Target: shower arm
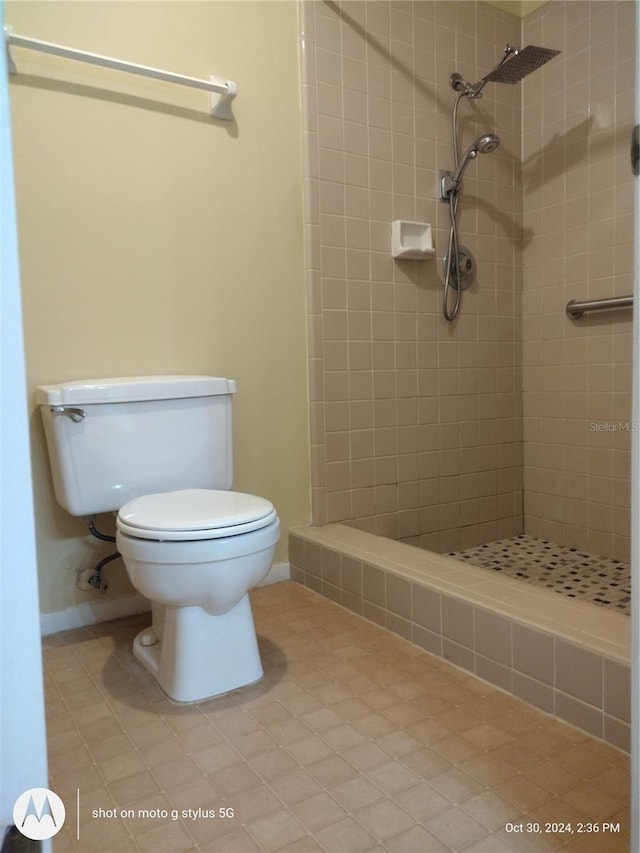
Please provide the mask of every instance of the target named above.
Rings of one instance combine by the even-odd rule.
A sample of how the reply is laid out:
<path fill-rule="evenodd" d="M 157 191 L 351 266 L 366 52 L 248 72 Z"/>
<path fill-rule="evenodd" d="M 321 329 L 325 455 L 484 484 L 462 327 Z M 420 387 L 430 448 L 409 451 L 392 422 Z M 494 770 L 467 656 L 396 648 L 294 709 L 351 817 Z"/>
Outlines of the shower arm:
<path fill-rule="evenodd" d="M 487 82 L 487 77 L 504 65 L 511 55 L 517 55 L 520 49 L 508 44 L 504 48 L 503 55 L 497 64 L 481 80 L 473 84 L 465 81 L 459 73 L 455 72 L 449 77 L 452 88 L 471 99 L 482 97 L 481 92 Z"/>

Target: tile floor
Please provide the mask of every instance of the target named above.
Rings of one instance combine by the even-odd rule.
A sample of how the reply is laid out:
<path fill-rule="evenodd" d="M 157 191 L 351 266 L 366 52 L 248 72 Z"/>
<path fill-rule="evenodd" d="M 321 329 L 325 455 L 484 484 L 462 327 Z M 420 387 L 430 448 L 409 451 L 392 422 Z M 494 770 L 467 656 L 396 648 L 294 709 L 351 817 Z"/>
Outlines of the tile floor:
<path fill-rule="evenodd" d="M 67 827 L 55 838 L 54 852 L 113 853 L 148 851 L 155 853 L 317 853 L 403 853 L 544 851 L 565 850 L 614 853 L 629 850 L 629 757 L 549 717 L 303 587 L 289 582 L 257 589 L 251 594 L 265 669 L 263 682 L 218 699 L 185 708 L 169 701 L 130 656 L 131 639 L 147 620 L 137 616 L 44 639 L 51 786 L 67 804 Z M 574 833 L 544 832 L 545 822 L 571 824 Z M 600 832 L 578 833 L 581 824 L 595 824 Z M 526 823 L 540 823 L 542 832 L 527 832 Z M 620 831 L 604 830 L 605 824 L 620 825 Z M 80 812 L 76 811 L 76 789 L 80 791 Z"/>
<path fill-rule="evenodd" d="M 582 599 L 598 605 L 616 609 L 630 616 L 631 590 L 630 563 L 591 554 L 530 536 L 522 534 L 511 538 L 500 540 L 448 554 L 473 565 L 491 570 L 547 588 L 567 596 Z"/>

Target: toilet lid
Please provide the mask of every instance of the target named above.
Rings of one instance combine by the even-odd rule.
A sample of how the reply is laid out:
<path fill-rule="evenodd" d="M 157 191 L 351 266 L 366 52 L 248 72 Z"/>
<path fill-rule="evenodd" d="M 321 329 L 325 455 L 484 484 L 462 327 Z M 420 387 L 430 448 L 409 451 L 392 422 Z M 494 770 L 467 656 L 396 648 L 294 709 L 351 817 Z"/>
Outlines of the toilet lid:
<path fill-rule="evenodd" d="M 118 519 L 120 529 L 147 538 L 150 531 L 180 534 L 210 531 L 211 538 L 258 529 L 270 523 L 275 517 L 274 507 L 267 499 L 239 492 L 218 490 L 190 489 L 143 496 L 132 500 L 119 510 Z"/>

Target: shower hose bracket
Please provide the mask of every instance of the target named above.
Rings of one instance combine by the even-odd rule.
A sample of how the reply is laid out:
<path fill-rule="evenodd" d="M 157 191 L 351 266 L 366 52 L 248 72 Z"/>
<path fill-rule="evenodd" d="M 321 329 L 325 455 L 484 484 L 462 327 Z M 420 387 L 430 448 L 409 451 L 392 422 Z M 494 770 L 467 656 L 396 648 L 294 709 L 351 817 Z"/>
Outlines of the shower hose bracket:
<path fill-rule="evenodd" d="M 441 170 L 439 173 L 439 179 L 440 201 L 443 203 L 449 203 L 452 197 L 458 188 L 458 184 L 454 180 L 454 172 L 446 170 Z"/>

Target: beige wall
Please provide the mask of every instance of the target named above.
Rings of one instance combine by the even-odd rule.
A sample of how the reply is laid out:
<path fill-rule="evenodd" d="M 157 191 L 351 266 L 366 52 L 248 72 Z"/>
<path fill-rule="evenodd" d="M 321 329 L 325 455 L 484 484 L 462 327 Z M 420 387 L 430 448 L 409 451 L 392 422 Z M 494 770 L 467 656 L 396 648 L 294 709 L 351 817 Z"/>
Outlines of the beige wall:
<path fill-rule="evenodd" d="M 485 0 L 492 5 L 505 11 L 522 18 L 544 4 L 547 0 Z"/>
<path fill-rule="evenodd" d="M 631 318 L 629 312 L 568 321 L 563 310 L 568 300 L 632 293 L 633 202 L 628 150 L 633 115 L 634 3 L 552 1 L 520 19 L 487 3 L 423 2 L 412 3 L 304 4 L 304 81 L 310 356 L 311 360 L 313 508 L 315 522 L 340 521 L 442 552 L 522 531 L 607 556 L 626 559 L 629 546 L 630 408 Z M 481 132 L 496 131 L 503 141 L 496 153 L 478 158 L 466 171 L 460 210 L 460 240 L 477 254 L 477 283 L 465 293 L 460 319 L 448 325 L 440 315 L 441 285 L 436 262 L 394 262 L 389 251 L 390 221 L 400 217 L 434 224 L 438 263 L 447 249 L 448 211 L 437 199 L 437 171 L 452 166 L 450 117 L 454 96 L 447 79 L 454 70 L 475 81 L 494 65 L 505 43 L 559 48 L 561 55 L 516 86 L 487 85 L 480 101 L 460 101 L 461 151 Z"/>
<path fill-rule="evenodd" d="M 271 498 L 286 528 L 309 521 L 308 434 L 297 20 L 296 4 L 288 2 L 7 3 L 5 21 L 21 34 L 199 77 L 213 74 L 237 80 L 239 90 L 232 125 L 208 117 L 208 94 L 17 49 L 12 50 L 21 74 L 10 82 L 29 387 L 76 378 L 157 373 L 207 373 L 232 377 L 239 383 L 234 406 L 235 488 Z M 75 589 L 75 572 L 110 550 L 86 535 L 83 521 L 70 517 L 54 503 L 39 416 L 33 413 L 33 445 L 42 610 L 51 612 L 95 597 Z M 107 568 L 111 596 L 131 592 L 121 563 Z M 100 525 L 113 529 L 113 519 L 105 517 Z M 285 536 L 277 560 L 286 558 Z"/>
<path fill-rule="evenodd" d="M 448 240 L 448 207 L 437 200 L 438 170 L 453 168 L 450 119 L 454 96 L 448 80 L 454 70 L 475 81 L 496 64 L 506 43 L 519 43 L 520 21 L 513 16 L 484 3 L 417 2 L 346 3 L 342 12 L 334 4 L 304 3 L 305 60 L 304 65 L 306 179 L 314 511 L 315 523 L 340 521 L 442 552 L 510 535 L 522 530 L 519 301 L 520 293 L 520 116 L 518 87 L 488 85 L 481 100 L 460 102 L 461 153 L 481 133 L 497 130 L 503 142 L 495 153 L 478 157 L 466 172 L 460 211 L 460 242 L 472 248 L 478 262 L 477 281 L 464 295 L 459 319 L 448 324 L 441 315 L 442 290 L 439 267 Z M 438 258 L 421 262 L 393 260 L 390 250 L 390 223 L 397 218 L 433 224 Z"/>
<path fill-rule="evenodd" d="M 560 57 L 523 83 L 523 175 L 525 232 L 523 314 L 524 443 L 525 524 L 528 533 L 618 559 L 629 559 L 630 446 L 632 316 L 630 310 L 589 316 L 572 322 L 563 313 L 567 301 L 627 295 L 633 292 L 633 182 L 629 160 L 629 146 L 634 117 L 634 2 L 553 2 L 523 20 L 524 43 L 543 44 L 563 51 Z"/>

